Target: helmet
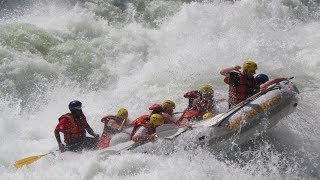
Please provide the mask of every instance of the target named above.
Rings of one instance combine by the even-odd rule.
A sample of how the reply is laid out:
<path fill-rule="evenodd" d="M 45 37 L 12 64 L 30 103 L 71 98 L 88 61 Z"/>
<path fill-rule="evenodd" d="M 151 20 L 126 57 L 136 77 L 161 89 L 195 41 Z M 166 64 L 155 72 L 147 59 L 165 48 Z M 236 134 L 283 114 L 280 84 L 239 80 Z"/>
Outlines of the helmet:
<path fill-rule="evenodd" d="M 214 115 L 213 113 L 209 112 L 208 112 L 206 113 L 201 117 L 205 120 L 206 119 L 212 118 Z"/>
<path fill-rule="evenodd" d="M 268 81 L 269 79 L 267 75 L 265 74 L 258 74 L 255 78 L 256 83 L 258 83 L 260 85 Z"/>
<path fill-rule="evenodd" d="M 250 71 L 253 71 L 257 69 L 257 64 L 253 61 L 249 59 L 247 60 L 243 63 L 242 70 L 243 68 L 243 73 L 246 74 Z"/>
<path fill-rule="evenodd" d="M 163 124 L 164 122 L 164 121 L 163 117 L 159 114 L 154 114 L 152 115 L 151 115 L 150 119 L 150 123 L 156 126 L 159 126 Z"/>
<path fill-rule="evenodd" d="M 71 101 L 69 104 L 69 107 L 70 111 L 73 110 L 81 110 L 82 108 L 82 103 L 80 101 L 76 100 L 73 100 L 75 101 Z"/>
<path fill-rule="evenodd" d="M 124 108 L 120 108 L 118 111 L 116 116 L 119 118 L 124 119 L 128 118 L 128 111 Z"/>
<path fill-rule="evenodd" d="M 164 100 L 162 104 L 162 108 L 165 109 L 175 109 L 175 103 L 173 101 L 169 100 Z"/>
<path fill-rule="evenodd" d="M 204 84 L 206 85 L 201 86 L 199 90 L 201 94 L 213 94 L 214 92 L 213 87 L 210 85 L 208 84 Z"/>

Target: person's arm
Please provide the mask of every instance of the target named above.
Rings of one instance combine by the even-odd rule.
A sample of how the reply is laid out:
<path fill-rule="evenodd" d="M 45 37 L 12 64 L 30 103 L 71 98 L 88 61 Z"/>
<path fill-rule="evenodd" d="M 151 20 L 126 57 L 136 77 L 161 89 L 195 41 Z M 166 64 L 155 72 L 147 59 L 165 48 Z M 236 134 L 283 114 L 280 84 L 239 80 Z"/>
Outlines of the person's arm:
<path fill-rule="evenodd" d="M 59 132 L 60 131 L 54 130 L 55 137 L 58 143 L 59 150 L 62 152 L 64 152 L 65 151 L 64 146 L 64 144 L 62 144 Z"/>
<path fill-rule="evenodd" d="M 65 125 L 66 127 L 67 119 L 65 118 L 63 118 L 59 120 L 59 122 L 56 127 L 54 131 L 55 137 L 59 147 L 59 150 L 62 152 L 66 151 L 65 150 L 64 145 L 61 140 L 60 136 L 60 132 L 63 133 L 65 133 Z"/>
<path fill-rule="evenodd" d="M 260 84 L 260 89 L 265 89 L 269 87 L 270 85 L 281 82 L 281 81 L 288 80 L 288 78 L 276 78 L 271 80 L 270 80 L 265 83 L 261 85 Z"/>
<path fill-rule="evenodd" d="M 236 66 L 228 68 L 222 69 L 220 72 L 221 75 L 228 77 L 229 73 L 233 71 L 240 72 L 241 66 L 236 65 Z"/>
<path fill-rule="evenodd" d="M 150 135 L 148 135 L 148 131 L 145 127 L 141 126 L 142 127 L 139 127 L 135 134 L 132 136 L 132 140 L 136 142 L 149 141 L 150 141 L 154 140 L 156 136 L 155 137 L 155 133 L 154 133 Z"/>
<path fill-rule="evenodd" d="M 86 129 L 86 130 L 88 133 L 96 138 L 100 136 L 99 135 L 95 133 L 88 123 L 87 122 Z"/>

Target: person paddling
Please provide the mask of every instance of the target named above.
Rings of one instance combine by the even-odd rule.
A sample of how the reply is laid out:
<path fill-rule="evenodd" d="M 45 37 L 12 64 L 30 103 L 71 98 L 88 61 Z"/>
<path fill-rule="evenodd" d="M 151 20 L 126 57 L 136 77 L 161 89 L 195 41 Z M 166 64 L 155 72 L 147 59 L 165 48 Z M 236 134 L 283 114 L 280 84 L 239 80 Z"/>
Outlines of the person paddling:
<path fill-rule="evenodd" d="M 189 99 L 189 105 L 180 118 L 178 122 L 179 125 L 185 125 L 189 124 L 189 121 L 196 120 L 208 119 L 209 117 L 208 115 L 210 114 L 210 118 L 211 117 L 213 117 L 216 112 L 216 103 L 224 100 L 226 99 L 220 99 L 222 100 L 215 101 L 214 96 L 214 91 L 212 86 L 208 84 L 205 84 L 200 87 L 199 91 L 193 90 L 188 92 L 183 96 Z M 207 113 L 208 113 L 206 116 L 203 115 Z"/>
<path fill-rule="evenodd" d="M 152 111 L 149 116 L 149 114 L 145 114 L 140 116 L 136 119 L 131 122 L 131 124 L 134 128 L 135 127 L 139 124 L 149 121 L 150 117 L 154 114 L 160 114 L 163 119 L 165 124 L 176 124 L 176 121 L 174 117 L 173 119 L 173 109 L 175 109 L 175 104 L 173 101 L 169 100 L 165 100 L 161 103 L 163 104 L 154 104 L 148 108 Z"/>
<path fill-rule="evenodd" d="M 68 151 L 72 151 L 76 152 L 85 149 L 96 149 L 99 138 L 99 135 L 94 132 L 87 122 L 86 118 L 82 111 L 82 104 L 79 100 L 74 100 L 69 103 L 69 108 L 70 112 L 63 115 L 59 118 L 59 122 L 56 127 L 54 131 L 55 136 L 58 143 L 59 149 L 61 152 Z M 60 134 L 59 132 L 63 133 L 65 145 L 61 141 Z M 86 137 L 86 132 L 87 132 L 94 137 Z"/>
<path fill-rule="evenodd" d="M 175 108 L 175 103 L 171 100 L 165 100 L 161 103 L 163 104 L 155 104 L 149 107 L 149 110 L 153 110 L 152 111 L 150 115 L 150 116 L 154 114 L 160 114 L 164 119 L 164 123 L 171 123 L 175 124 L 176 123 L 176 119 L 173 118 L 173 111 Z"/>
<path fill-rule="evenodd" d="M 156 136 L 156 127 L 160 126 L 164 124 L 164 118 L 159 114 L 152 114 L 150 117 L 139 123 L 135 124 L 135 125 L 131 134 L 131 139 L 136 142 L 140 142 L 151 141 L 155 140 Z"/>
<path fill-rule="evenodd" d="M 102 118 L 101 121 L 104 125 L 103 133 L 102 134 L 98 144 L 98 148 L 101 149 L 109 147 L 112 136 L 118 133 L 122 132 L 123 128 L 129 126 L 128 123 L 128 113 L 127 109 L 123 108 L 120 108 L 117 113 L 117 115 L 108 115 Z"/>

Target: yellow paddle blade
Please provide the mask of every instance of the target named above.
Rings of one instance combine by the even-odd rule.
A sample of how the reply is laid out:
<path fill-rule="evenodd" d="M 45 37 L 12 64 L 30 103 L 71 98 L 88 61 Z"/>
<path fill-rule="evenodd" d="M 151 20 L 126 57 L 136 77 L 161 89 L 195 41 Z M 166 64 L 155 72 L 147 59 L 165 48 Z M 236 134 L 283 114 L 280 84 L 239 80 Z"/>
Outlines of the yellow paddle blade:
<path fill-rule="evenodd" d="M 18 169 L 25 165 L 28 165 L 36 161 L 42 157 L 48 155 L 49 153 L 41 155 L 40 155 L 28 157 L 23 159 L 17 160 L 14 165 L 15 165 L 16 169 Z"/>

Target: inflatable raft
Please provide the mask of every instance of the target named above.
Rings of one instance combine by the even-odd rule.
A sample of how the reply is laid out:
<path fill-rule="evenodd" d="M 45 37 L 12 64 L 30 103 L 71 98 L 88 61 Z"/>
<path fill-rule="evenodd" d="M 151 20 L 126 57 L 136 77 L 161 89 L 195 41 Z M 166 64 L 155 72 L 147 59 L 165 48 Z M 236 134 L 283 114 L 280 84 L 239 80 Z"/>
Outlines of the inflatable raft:
<path fill-rule="evenodd" d="M 191 130 L 185 127 L 176 127 L 172 125 L 164 125 L 157 129 L 157 135 L 162 138 L 169 139 L 173 139 L 183 133 L 192 134 L 189 136 L 199 144 L 215 145 L 218 149 L 225 146 L 223 145 L 237 144 L 241 144 L 249 140 L 256 135 L 266 131 L 276 125 L 281 119 L 294 111 L 298 104 L 296 96 L 299 92 L 295 85 L 289 81 L 284 81 L 269 88 L 267 93 L 263 94 L 258 93 L 224 113 L 218 115 L 210 119 L 201 121 L 193 125 Z"/>
<path fill-rule="evenodd" d="M 263 94 L 257 94 L 224 113 L 218 115 L 210 119 L 201 121 L 193 125 L 193 128 L 183 127 L 179 127 L 173 124 L 165 124 L 157 128 L 156 133 L 159 138 L 170 139 L 170 140 L 174 139 L 184 133 L 186 135 L 178 138 L 189 138 L 188 142 L 195 141 L 195 143 L 199 145 L 206 144 L 213 145 L 219 149 L 231 144 L 241 144 L 249 140 L 255 135 L 266 131 L 276 125 L 281 119 L 294 111 L 298 104 L 296 96 L 299 92 L 295 85 L 289 81 L 284 81 L 269 88 L 267 93 Z M 124 150 L 129 150 L 141 145 L 130 140 L 129 142 L 121 143 L 115 146 L 112 146 L 100 152 L 101 155 L 111 152 L 120 152 Z"/>

